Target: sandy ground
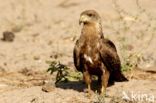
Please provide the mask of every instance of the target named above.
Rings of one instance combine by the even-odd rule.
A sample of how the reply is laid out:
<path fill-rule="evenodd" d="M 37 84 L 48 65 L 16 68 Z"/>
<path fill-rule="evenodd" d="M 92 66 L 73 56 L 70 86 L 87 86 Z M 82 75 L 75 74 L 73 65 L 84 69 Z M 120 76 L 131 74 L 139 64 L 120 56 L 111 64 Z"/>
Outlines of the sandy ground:
<path fill-rule="evenodd" d="M 52 77 L 48 74 L 44 72 L 36 72 L 29 70 L 26 72 L 19 72 L 1 73 L 0 86 L 0 102 L 3 103 L 56 103 L 99 103 L 100 100 L 104 99 L 97 94 L 98 93 L 93 93 L 91 97 L 89 98 L 85 92 L 84 94 L 85 84 L 81 81 L 74 81 L 65 83 L 61 83 L 57 85 L 57 88 L 54 84 L 54 78 Z M 155 103 L 156 89 L 155 85 L 156 81 L 156 77 L 155 73 L 154 73 L 143 71 L 139 69 L 136 69 L 132 71 L 126 73 L 127 78 L 129 78 L 129 82 L 116 83 L 112 85 L 107 88 L 107 96 L 104 100 L 108 103 L 136 103 Z M 43 87 L 48 87 L 46 86 L 50 86 L 50 92 L 47 92 L 43 91 Z M 97 90 L 97 83 L 93 81 L 93 90 Z M 129 99 L 126 98 L 126 100 L 122 99 L 125 95 L 128 96 Z"/>
<path fill-rule="evenodd" d="M 156 1 L 152 0 L 139 0 L 140 2 L 138 6 L 136 0 L 116 0 L 117 2 L 113 0 L 81 0 L 77 1 L 73 0 L 25 0 L 26 1 L 18 0 L 6 0 L 4 1 L 0 0 L 0 39 L 4 31 L 10 31 L 15 34 L 15 38 L 13 42 L 7 42 L 0 40 L 0 103 L 90 103 L 98 100 L 98 97 L 95 93 L 92 98 L 88 99 L 83 91 L 85 85 L 80 82 L 66 84 L 56 88 L 53 84 L 52 86 L 54 90 L 48 93 L 42 91 L 42 87 L 46 81 L 54 81 L 50 75 L 46 71 L 48 67 L 47 61 L 56 60 L 73 68 L 73 63 L 72 52 L 75 41 L 79 36 L 81 28 L 78 24 L 79 16 L 82 11 L 88 9 L 93 9 L 99 12 L 101 16 L 104 34 L 105 36 L 115 42 L 122 62 L 126 61 L 124 57 L 130 54 L 136 53 L 136 58 L 139 58 L 137 65 L 142 70 L 135 70 L 125 73 L 130 80 L 129 82 L 121 83 L 117 83 L 114 85 L 107 88 L 109 97 L 106 98 L 106 102 L 116 103 L 116 100 L 124 103 L 120 96 L 122 96 L 124 91 L 129 92 L 129 96 L 133 92 L 138 95 L 147 94 L 149 98 L 153 96 L 156 98 L 156 88 L 154 84 L 156 84 L 156 45 L 156 13 L 155 9 Z M 147 99 L 146 102 L 150 102 Z"/>

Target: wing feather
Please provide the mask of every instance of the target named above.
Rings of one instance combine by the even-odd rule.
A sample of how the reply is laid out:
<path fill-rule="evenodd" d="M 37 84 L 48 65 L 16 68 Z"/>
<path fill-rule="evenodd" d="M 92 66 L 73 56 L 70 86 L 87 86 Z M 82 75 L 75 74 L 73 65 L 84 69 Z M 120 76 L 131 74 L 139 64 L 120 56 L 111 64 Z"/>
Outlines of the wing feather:
<path fill-rule="evenodd" d="M 110 71 L 117 70 L 119 70 L 121 67 L 121 65 L 119 57 L 117 53 L 116 48 L 113 42 L 109 40 L 103 39 L 105 40 L 102 40 L 100 51 L 100 55 L 102 59 L 102 60 L 107 67 Z"/>
<path fill-rule="evenodd" d="M 121 72 L 121 64 L 119 56 L 118 56 L 116 48 L 113 42 L 107 39 L 103 39 L 101 43 L 100 54 L 100 58 L 101 56 L 102 61 L 106 66 L 109 71 L 111 72 L 111 77 L 110 75 L 111 79 L 112 79 L 116 81 L 127 81 L 127 80 Z"/>
<path fill-rule="evenodd" d="M 73 53 L 74 64 L 77 70 L 80 71 L 81 71 L 82 68 L 80 66 L 80 47 L 79 40 L 77 40 L 75 44 L 74 50 Z"/>

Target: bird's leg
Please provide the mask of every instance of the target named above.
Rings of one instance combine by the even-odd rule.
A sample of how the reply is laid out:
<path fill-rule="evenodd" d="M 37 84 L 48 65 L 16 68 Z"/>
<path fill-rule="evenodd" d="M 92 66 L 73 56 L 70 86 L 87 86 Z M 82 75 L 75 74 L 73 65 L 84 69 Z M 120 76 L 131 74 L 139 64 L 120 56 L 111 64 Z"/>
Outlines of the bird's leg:
<path fill-rule="evenodd" d="M 84 71 L 83 73 L 83 77 L 86 84 L 87 84 L 87 88 L 88 96 L 92 95 L 91 94 L 91 78 L 89 73 L 87 72 L 89 71 Z"/>
<path fill-rule="evenodd" d="M 106 87 L 107 87 L 110 74 L 108 70 L 107 69 L 103 69 L 103 73 L 101 77 L 101 83 L 102 81 L 101 85 L 101 89 L 100 94 L 106 96 Z"/>

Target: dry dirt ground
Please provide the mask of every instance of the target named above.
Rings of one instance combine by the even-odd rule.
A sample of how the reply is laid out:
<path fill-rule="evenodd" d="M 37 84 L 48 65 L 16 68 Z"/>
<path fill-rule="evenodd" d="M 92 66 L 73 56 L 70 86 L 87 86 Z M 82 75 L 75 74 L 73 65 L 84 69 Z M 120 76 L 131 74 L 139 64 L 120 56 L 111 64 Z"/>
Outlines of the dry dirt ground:
<path fill-rule="evenodd" d="M 49 65 L 45 62 L 54 60 L 59 61 L 74 69 L 73 63 L 72 52 L 75 41 L 79 37 L 81 28 L 78 24 L 79 16 L 82 11 L 89 9 L 93 9 L 99 12 L 102 18 L 103 30 L 105 36 L 115 42 L 121 59 L 123 63 L 129 60 L 128 55 L 132 53 L 132 58 L 130 58 L 130 62 L 137 65 L 140 69 L 134 69 L 131 71 L 125 72 L 125 74 L 129 80 L 129 82 L 117 83 L 114 85 L 107 88 L 108 95 L 105 99 L 106 103 L 131 103 L 135 102 L 156 103 L 156 51 L 156 9 L 156 0 L 97 0 L 99 1 L 91 0 L 78 0 L 80 1 L 72 0 L 0 0 L 0 38 L 2 38 L 5 31 L 12 31 L 15 35 L 15 39 L 11 43 L 0 39 L 0 103 L 90 103 L 99 102 L 105 98 L 99 96 L 95 92 L 92 97 L 89 99 L 83 91 L 85 85 L 80 81 L 70 82 L 63 84 L 61 84 L 57 87 L 54 86 L 54 78 L 46 72 Z M 51 92 L 46 92 L 42 91 L 42 86 L 51 81 Z M 126 95 L 130 98 L 125 100 L 123 98 Z"/>

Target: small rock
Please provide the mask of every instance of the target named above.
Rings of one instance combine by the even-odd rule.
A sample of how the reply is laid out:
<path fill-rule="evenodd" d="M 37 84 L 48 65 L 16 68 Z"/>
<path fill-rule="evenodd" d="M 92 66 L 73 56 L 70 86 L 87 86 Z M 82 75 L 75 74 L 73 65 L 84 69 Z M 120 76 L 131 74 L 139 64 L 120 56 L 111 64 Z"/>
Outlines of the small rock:
<path fill-rule="evenodd" d="M 35 60 L 39 60 L 40 58 L 40 56 L 34 56 L 33 59 Z"/>
<path fill-rule="evenodd" d="M 5 41 L 10 42 L 14 41 L 15 36 L 13 32 L 8 31 L 4 31 L 6 32 L 3 32 L 3 38 L 1 40 Z"/>
<path fill-rule="evenodd" d="M 46 92 L 50 92 L 55 90 L 55 88 L 51 83 L 47 83 L 42 87 L 42 91 Z"/>

